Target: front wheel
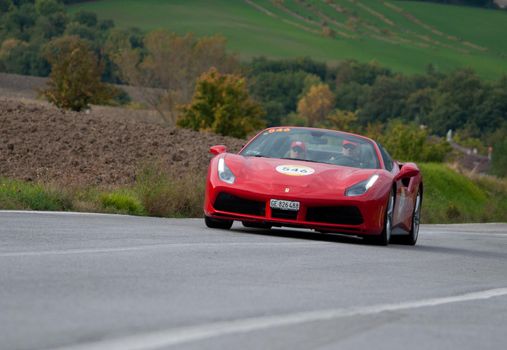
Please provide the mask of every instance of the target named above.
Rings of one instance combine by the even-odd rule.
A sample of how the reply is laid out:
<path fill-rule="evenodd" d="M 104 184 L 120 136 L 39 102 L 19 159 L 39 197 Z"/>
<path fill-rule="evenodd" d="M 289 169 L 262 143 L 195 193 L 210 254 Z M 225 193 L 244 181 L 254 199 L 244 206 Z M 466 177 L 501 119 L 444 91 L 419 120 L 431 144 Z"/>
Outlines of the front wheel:
<path fill-rule="evenodd" d="M 209 228 L 220 229 L 225 229 L 227 230 L 231 228 L 233 223 L 233 220 L 227 220 L 217 219 L 206 216 L 204 218 L 206 226 Z"/>
<path fill-rule="evenodd" d="M 392 226 L 393 214 L 394 210 L 395 194 L 393 188 L 390 193 L 385 214 L 384 227 L 382 233 L 378 236 L 366 236 L 365 239 L 368 242 L 375 244 L 384 246 L 388 245 L 391 238 Z"/>

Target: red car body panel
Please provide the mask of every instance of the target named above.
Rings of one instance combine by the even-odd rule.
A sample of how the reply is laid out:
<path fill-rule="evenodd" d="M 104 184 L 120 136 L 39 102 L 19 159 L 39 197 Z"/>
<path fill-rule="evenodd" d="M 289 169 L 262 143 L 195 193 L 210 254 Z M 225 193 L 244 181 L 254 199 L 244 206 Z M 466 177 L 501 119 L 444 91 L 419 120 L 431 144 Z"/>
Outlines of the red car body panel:
<path fill-rule="evenodd" d="M 380 151 L 375 142 L 371 141 L 375 148 L 379 162 L 379 169 L 366 169 L 297 160 L 243 156 L 238 154 L 222 153 L 212 158 L 208 171 L 204 205 L 204 214 L 210 218 L 265 223 L 276 226 L 302 227 L 328 232 L 334 232 L 358 235 L 379 235 L 383 229 L 389 195 L 394 187 L 396 196 L 393 217 L 393 234 L 410 230 L 416 195 L 422 180 L 416 165 L 412 163 L 402 165 L 416 172 L 415 176 L 398 179 L 401 167 L 395 162 L 391 172 L 385 169 Z M 349 223 L 309 220 L 309 211 L 314 212 L 328 207 L 358 208 L 362 221 Z M 260 213 L 250 214 L 238 211 L 233 208 L 221 209 L 214 206 L 220 194 L 234 197 L 235 199 L 255 202 L 264 207 Z M 300 208 L 295 217 L 281 217 L 278 212 L 275 216 L 270 206 L 270 199 L 296 201 L 300 202 Z M 352 186 L 369 178 L 376 173 L 379 177 L 374 185 L 362 195 L 349 197 L 345 195 L 345 191 Z M 232 185 L 221 180 L 218 175 L 218 162 L 221 157 L 237 179 Z M 303 176 L 294 176 L 278 172 L 276 167 L 285 166 L 312 168 L 313 173 Z"/>

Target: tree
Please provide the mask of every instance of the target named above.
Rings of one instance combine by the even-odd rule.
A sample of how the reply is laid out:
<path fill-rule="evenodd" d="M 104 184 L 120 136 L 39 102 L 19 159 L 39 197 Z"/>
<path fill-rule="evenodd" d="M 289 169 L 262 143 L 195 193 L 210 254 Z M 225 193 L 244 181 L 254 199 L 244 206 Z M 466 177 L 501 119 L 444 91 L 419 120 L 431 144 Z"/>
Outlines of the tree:
<path fill-rule="evenodd" d="M 470 117 L 469 124 L 475 129 L 480 131 L 475 133 L 476 138 L 481 134 L 485 134 L 494 132 L 500 128 L 503 123 L 507 123 L 507 75 L 505 75 L 496 82 L 485 88 L 485 97 L 482 103 L 479 105 L 475 114 Z"/>
<path fill-rule="evenodd" d="M 346 60 L 338 65 L 336 69 L 336 84 L 338 88 L 343 84 L 353 82 L 363 85 L 372 85 L 378 77 L 385 76 L 391 76 L 392 74 L 389 69 L 381 67 L 377 62 L 363 63 L 353 60 Z"/>
<path fill-rule="evenodd" d="M 257 100 L 261 103 L 266 111 L 266 118 L 269 126 L 275 126 L 280 125 L 282 117 L 296 111 L 299 98 L 305 86 L 305 79 L 308 75 L 308 73 L 301 71 L 294 72 L 290 71 L 272 72 L 261 72 L 255 75 L 249 76 L 249 89 L 252 95 Z"/>
<path fill-rule="evenodd" d="M 407 123 L 400 120 L 393 119 L 385 127 L 380 124 L 370 124 L 366 135 L 380 142 L 391 154 L 395 159 L 405 161 L 442 162 L 451 149 L 449 145 L 446 141 L 439 139 L 433 139 L 429 137 L 428 130 L 413 123 Z"/>
<path fill-rule="evenodd" d="M 255 130 L 262 128 L 265 124 L 263 120 L 264 112 L 259 104 L 252 100 L 249 96 L 246 87 L 246 83 L 245 79 L 237 75 L 219 73 L 217 69 L 211 68 L 209 71 L 201 75 L 197 82 L 195 91 L 191 103 L 181 107 L 182 113 L 177 122 L 178 126 L 195 130 L 208 130 L 223 135 L 243 138 L 248 134 Z"/>
<path fill-rule="evenodd" d="M 336 95 L 336 103 L 335 107 L 342 110 L 351 110 L 355 111 L 359 109 L 364 105 L 366 99 L 370 94 L 371 86 L 366 84 L 362 85 L 356 82 L 351 82 L 349 83 L 342 84 L 337 88 Z"/>
<path fill-rule="evenodd" d="M 316 126 L 324 121 L 333 109 L 334 103 L 334 97 L 328 85 L 320 83 L 322 84 L 312 85 L 306 94 L 299 101 L 297 109 L 299 115 L 306 118 L 307 126 Z"/>
<path fill-rule="evenodd" d="M 117 33 L 115 38 L 106 44 L 107 52 L 119 68 L 124 81 L 140 88 L 147 102 L 157 110 L 166 123 L 173 124 L 178 115 L 178 106 L 190 102 L 197 78 L 212 67 L 216 67 L 220 71 L 224 73 L 236 73 L 241 70 L 237 57 L 226 52 L 226 42 L 224 38 L 219 36 L 205 37 L 197 39 L 191 34 L 181 36 L 162 30 L 157 30 L 150 33 L 144 38 L 142 48 L 135 48 L 125 35 L 121 39 L 121 34 Z"/>
<path fill-rule="evenodd" d="M 360 110 L 359 116 L 361 120 L 369 122 L 376 121 L 386 122 L 388 119 L 402 117 L 407 98 L 414 89 L 412 82 L 401 74 L 394 76 L 379 76 L 375 81 L 369 90 L 365 101 Z"/>
<path fill-rule="evenodd" d="M 97 25 L 98 21 L 97 14 L 93 12 L 85 11 L 79 11 L 74 15 L 73 20 L 78 23 L 89 27 L 94 27 Z"/>
<path fill-rule="evenodd" d="M 492 159 L 490 172 L 495 175 L 503 177 L 507 177 L 507 121 L 493 133 L 488 137 L 488 146 L 492 146 L 493 150 L 492 155 Z"/>
<path fill-rule="evenodd" d="M 422 88 L 411 93 L 408 97 L 405 102 L 405 107 L 403 115 L 411 119 L 417 123 L 421 123 L 431 111 L 433 103 L 435 93 L 434 89 L 428 88 Z"/>
<path fill-rule="evenodd" d="M 8 12 L 12 7 L 12 1 L 10 0 L 0 0 L 0 14 L 2 14 Z"/>
<path fill-rule="evenodd" d="M 440 135 L 444 135 L 450 129 L 456 130 L 465 126 L 468 121 L 472 121 L 475 117 L 474 116 L 480 114 L 480 106 L 485 100 L 487 96 L 487 90 L 484 83 L 472 69 L 461 69 L 453 72 L 443 79 L 438 85 L 435 96 L 432 111 L 424 122 L 430 127 L 432 131 Z M 481 132 L 477 128 L 477 135 L 470 135 L 475 137 Z"/>
<path fill-rule="evenodd" d="M 90 42 L 94 42 L 96 40 L 97 36 L 97 32 L 96 28 L 88 26 L 87 25 L 76 22 L 70 22 L 66 27 L 64 34 L 67 36 L 76 36 L 82 39 L 86 40 Z"/>
<path fill-rule="evenodd" d="M 10 38 L 19 39 L 25 41 L 29 41 L 30 37 L 30 30 L 36 22 L 37 14 L 35 8 L 32 4 L 27 3 L 19 7 L 12 7 L 10 11 L 6 13 L 2 19 L 4 31 L 8 33 Z"/>
<path fill-rule="evenodd" d="M 355 112 L 339 110 L 335 110 L 335 111 L 328 115 L 325 119 L 324 126 L 334 129 L 339 130 L 351 132 L 355 131 L 354 125 L 357 121 L 357 115 Z"/>
<path fill-rule="evenodd" d="M 51 70 L 50 79 L 48 83 L 48 88 L 42 92 L 46 99 L 60 108 L 78 111 L 88 107 L 92 103 L 98 104 L 103 103 L 111 99 L 114 94 L 113 89 L 100 81 L 103 67 L 98 61 L 97 57 L 90 48 L 90 45 L 77 37 L 71 36 L 69 37 L 61 37 L 50 42 L 45 49 L 44 55 L 51 65 Z"/>
<path fill-rule="evenodd" d="M 56 0 L 36 0 L 35 3 L 35 8 L 38 15 L 43 16 L 49 16 L 58 12 L 62 12 L 66 11 L 64 5 L 60 2 Z"/>

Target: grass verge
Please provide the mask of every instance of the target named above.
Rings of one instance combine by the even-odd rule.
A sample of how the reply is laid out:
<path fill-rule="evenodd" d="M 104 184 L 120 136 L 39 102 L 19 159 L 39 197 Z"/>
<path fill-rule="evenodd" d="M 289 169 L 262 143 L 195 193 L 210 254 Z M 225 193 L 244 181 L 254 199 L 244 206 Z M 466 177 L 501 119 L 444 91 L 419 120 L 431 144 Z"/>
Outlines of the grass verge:
<path fill-rule="evenodd" d="M 127 187 L 105 188 L 79 186 L 75 187 L 57 186 L 49 184 L 40 184 L 4 178 L 0 178 L 0 209 L 10 209 L 78 211 L 165 217 L 201 217 L 205 183 L 205 174 L 199 171 L 186 171 L 182 174 L 172 172 L 160 164 L 147 164 L 138 173 L 136 183 Z M 507 222 L 507 179 L 500 179 L 493 177 L 459 172 L 444 164 L 426 163 L 420 164 L 424 180 L 423 223 L 503 222 Z"/>
<path fill-rule="evenodd" d="M 120 187 L 94 187 L 79 185 L 67 186 L 42 183 L 36 183 L 4 178 L 0 178 L 0 209 L 15 210 L 68 211 L 107 213 L 147 216 L 170 217 L 201 217 L 204 194 L 205 174 L 198 171 L 187 171 L 183 174 L 175 173 L 159 164 L 150 164 L 145 166 L 138 172 L 137 181 L 133 185 Z"/>
<path fill-rule="evenodd" d="M 12 179 L 0 178 L 0 208 L 5 209 L 18 209 L 22 210 L 26 209 L 46 211 L 63 211 L 72 209 L 72 200 L 65 194 L 48 185 L 30 183 Z"/>

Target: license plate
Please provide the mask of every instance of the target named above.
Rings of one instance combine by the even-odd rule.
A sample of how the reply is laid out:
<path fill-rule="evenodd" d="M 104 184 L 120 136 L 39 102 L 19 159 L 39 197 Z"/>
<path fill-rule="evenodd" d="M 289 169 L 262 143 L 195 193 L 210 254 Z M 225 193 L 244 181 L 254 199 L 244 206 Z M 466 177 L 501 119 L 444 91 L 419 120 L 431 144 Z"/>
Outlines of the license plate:
<path fill-rule="evenodd" d="M 271 199 L 270 202 L 270 207 L 276 209 L 294 211 L 298 211 L 300 207 L 300 203 L 296 201 L 279 200 L 275 199 Z"/>

